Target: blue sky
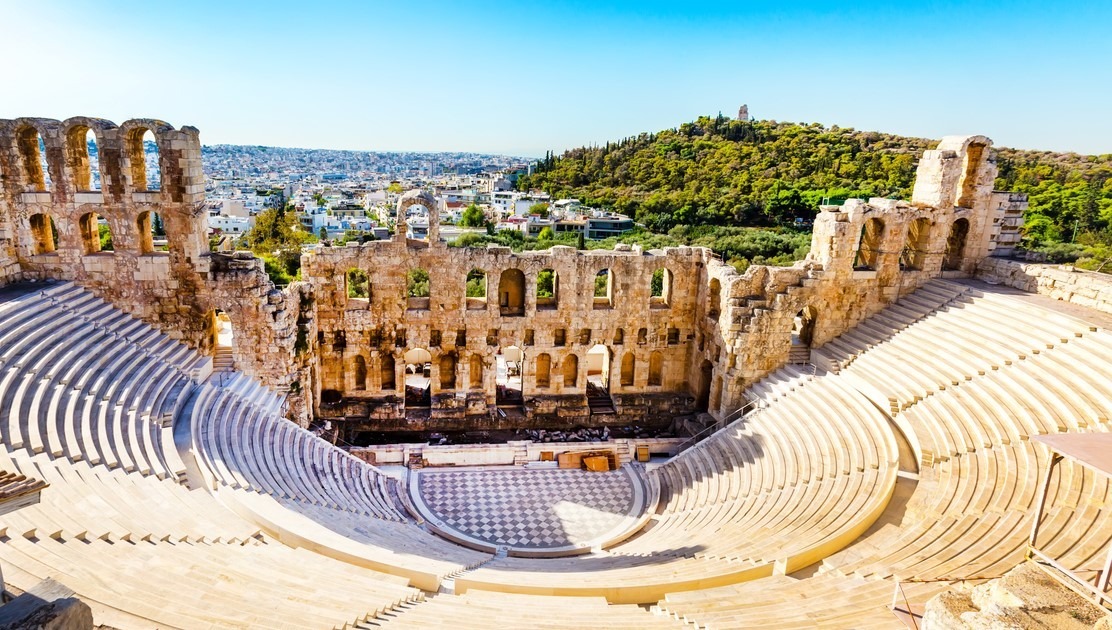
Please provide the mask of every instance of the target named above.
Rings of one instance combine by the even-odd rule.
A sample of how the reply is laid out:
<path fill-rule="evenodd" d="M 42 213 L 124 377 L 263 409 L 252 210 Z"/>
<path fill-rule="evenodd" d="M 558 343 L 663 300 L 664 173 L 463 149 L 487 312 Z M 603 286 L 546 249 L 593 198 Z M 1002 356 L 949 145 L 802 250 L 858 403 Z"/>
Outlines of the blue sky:
<path fill-rule="evenodd" d="M 746 2 L 662 3 L 656 2 L 430 3 L 315 0 L 311 2 L 0 0 L 0 118 L 34 115 L 58 118 L 88 114 L 118 121 L 149 116 L 201 129 L 203 142 L 375 150 L 464 150 L 535 155 L 672 127 L 703 114 L 734 114 L 743 102 L 757 118 L 829 124 L 936 138 L 946 134 L 983 133 L 1000 146 L 1112 154 L 1112 2 Z"/>

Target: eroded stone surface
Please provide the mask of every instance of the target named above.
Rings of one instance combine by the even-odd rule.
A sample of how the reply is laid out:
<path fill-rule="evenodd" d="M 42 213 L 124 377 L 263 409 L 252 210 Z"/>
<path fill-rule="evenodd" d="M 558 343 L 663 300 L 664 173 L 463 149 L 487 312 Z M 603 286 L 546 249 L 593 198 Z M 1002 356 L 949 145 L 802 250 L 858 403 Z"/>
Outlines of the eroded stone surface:
<path fill-rule="evenodd" d="M 961 586 L 936 596 L 928 602 L 922 625 L 923 630 L 959 629 L 978 630 L 1001 629 L 1029 630 L 1049 628 L 1086 630 L 1110 623 L 1106 613 L 1055 580 L 1031 562 L 1020 565 L 999 578 L 974 587 Z"/>

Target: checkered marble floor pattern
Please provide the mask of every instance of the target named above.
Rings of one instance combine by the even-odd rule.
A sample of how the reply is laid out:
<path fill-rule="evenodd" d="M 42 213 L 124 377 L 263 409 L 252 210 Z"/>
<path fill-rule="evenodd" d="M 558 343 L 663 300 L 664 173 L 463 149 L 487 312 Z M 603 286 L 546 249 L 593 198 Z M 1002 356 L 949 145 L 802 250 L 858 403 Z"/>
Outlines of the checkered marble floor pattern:
<path fill-rule="evenodd" d="M 546 549 L 586 543 L 617 527 L 643 503 L 634 494 L 641 491 L 625 470 L 598 473 L 581 470 L 516 470 L 479 470 L 440 472 L 422 471 L 418 478 L 420 494 L 427 508 L 446 526 L 468 536 L 496 545 L 521 548 Z"/>

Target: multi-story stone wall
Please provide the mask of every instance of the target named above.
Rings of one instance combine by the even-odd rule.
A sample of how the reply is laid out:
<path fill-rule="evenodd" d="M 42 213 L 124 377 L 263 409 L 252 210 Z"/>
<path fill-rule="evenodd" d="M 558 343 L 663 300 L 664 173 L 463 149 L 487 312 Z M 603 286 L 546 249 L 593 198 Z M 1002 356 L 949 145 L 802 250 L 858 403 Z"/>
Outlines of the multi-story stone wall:
<path fill-rule="evenodd" d="M 810 255 L 791 267 L 752 266 L 741 275 L 706 249 L 682 247 L 650 251 L 622 245 L 611 251 L 580 251 L 566 247 L 517 254 L 504 247 L 452 248 L 440 240 L 436 199 L 414 190 L 398 199 L 398 231 L 392 240 L 321 249 L 302 255 L 302 281 L 279 291 L 267 278 L 260 260 L 245 252 L 225 254 L 208 251 L 198 130 L 151 120 L 133 120 L 119 126 L 101 119 L 75 118 L 62 122 L 43 119 L 0 120 L 0 283 L 49 277 L 73 280 L 203 352 L 213 351 L 215 313 L 219 308 L 232 320 L 236 366 L 290 395 L 294 415 L 304 423 L 313 415 L 345 421 L 352 428 L 422 429 L 545 426 L 668 421 L 676 415 L 703 410 L 723 420 L 745 404 L 744 389 L 788 360 L 806 360 L 808 348 L 819 346 L 935 276 L 971 274 L 990 249 L 999 204 L 991 204 L 995 164 L 987 137 L 949 137 L 922 157 L 911 202 L 878 199 L 822 208 L 815 222 Z M 406 405 L 406 355 L 416 349 L 427 351 L 429 400 Z M 521 399 L 499 405 L 498 355 L 521 370 Z M 155 188 L 144 172 L 142 136 L 149 129 L 157 140 L 161 185 Z M 429 208 L 428 240 L 407 240 L 404 228 L 409 208 Z M 90 129 L 96 135 L 101 186 L 93 191 L 85 138 Z M 95 221 L 99 215 L 110 225 L 115 251 L 99 252 Z M 156 249 L 149 233 L 155 213 L 166 228 L 167 250 Z M 409 272 L 427 271 L 428 295 L 411 296 Z M 475 272 L 485 279 L 486 297 L 467 297 L 468 275 Z M 540 277 L 552 272 L 554 296 L 538 290 Z M 612 406 L 615 414 L 591 415 L 597 405 Z M 653 272 L 661 275 L 654 295 Z M 596 298 L 596 281 L 606 287 Z"/>
<path fill-rule="evenodd" d="M 236 365 L 283 391 L 300 380 L 293 349 L 303 294 L 298 287 L 276 292 L 258 260 L 209 253 L 199 135 L 194 127 L 177 128 L 158 120 L 130 120 L 118 126 L 107 120 L 79 117 L 62 121 L 33 118 L 0 121 L 0 282 L 50 278 L 72 280 L 88 288 L 115 305 L 205 352 L 212 352 L 215 309 L 229 313 L 239 343 L 234 346 Z M 151 131 L 158 150 L 158 180 L 146 172 L 143 136 Z M 96 139 L 99 187 L 95 187 L 86 137 L 91 129 Z M 100 251 L 98 217 L 106 220 L 112 236 L 113 251 Z M 152 225 L 162 224 L 167 239 L 164 249 L 152 238 Z M 294 400 L 293 409 L 304 408 Z"/>

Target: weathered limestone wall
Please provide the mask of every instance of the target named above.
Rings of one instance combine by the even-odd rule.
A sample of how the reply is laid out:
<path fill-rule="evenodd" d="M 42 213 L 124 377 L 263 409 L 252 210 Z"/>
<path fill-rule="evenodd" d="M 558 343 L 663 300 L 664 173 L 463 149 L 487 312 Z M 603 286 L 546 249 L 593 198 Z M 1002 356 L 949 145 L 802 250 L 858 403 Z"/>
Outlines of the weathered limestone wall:
<path fill-rule="evenodd" d="M 947 137 L 936 151 L 928 151 L 920 163 L 912 202 L 885 199 L 849 200 L 842 206 L 823 206 L 814 224 L 810 254 L 805 260 L 785 268 L 754 266 L 739 275 L 730 266 L 710 260 L 699 322 L 711 323 L 703 331 L 708 341 L 692 363 L 703 361 L 716 365 L 724 378 L 720 396 L 717 382 L 712 388 L 711 413 L 722 419 L 745 404 L 744 389 L 788 360 L 796 318 L 806 309 L 814 313 L 811 347 L 817 348 L 931 279 L 946 274 L 969 275 L 987 253 L 999 207 L 992 199 L 996 166 L 988 138 L 977 136 L 969 138 Z M 721 316 L 707 319 L 714 302 L 709 288 L 715 280 L 722 286 Z M 971 157 L 967 150 L 970 146 L 985 147 Z"/>
<path fill-rule="evenodd" d="M 630 413 L 675 414 L 690 409 L 687 347 L 695 336 L 699 270 L 704 267 L 709 253 L 699 248 L 670 248 L 658 253 L 621 246 L 613 251 L 582 251 L 560 246 L 547 251 L 514 253 L 508 247 L 450 248 L 444 243 L 396 240 L 325 249 L 303 256 L 302 274 L 312 286 L 318 322 L 322 388 L 340 393 L 350 403 L 334 414 L 354 419 L 363 414 L 381 424 L 404 417 L 404 353 L 417 347 L 431 352 L 431 420 L 473 418 L 473 424 L 490 415 L 495 403 L 496 355 L 511 347 L 524 351 L 522 392 L 527 413 L 574 424 L 587 420 L 588 351 L 599 345 L 604 351 L 604 373 L 619 414 L 613 421 L 628 422 Z M 430 273 L 429 298 L 407 298 L 407 273 L 420 268 Z M 347 273 L 354 269 L 364 270 L 370 278 L 369 299 L 348 298 Z M 466 278 L 473 268 L 486 274 L 487 298 L 466 298 Z M 543 270 L 555 271 L 557 289 L 555 299 L 537 298 L 538 274 Z M 666 296 L 651 298 L 651 278 L 656 269 L 666 269 Z M 609 269 L 611 291 L 607 297 L 594 298 L 596 274 Z M 659 360 L 659 379 L 651 378 L 650 364 Z M 621 366 L 631 361 L 632 368 L 623 379 Z M 382 372 L 392 359 L 394 371 Z M 570 360 L 576 365 L 570 373 L 565 368 Z M 392 377 L 393 387 L 382 387 Z"/>
<path fill-rule="evenodd" d="M 1028 292 L 1041 294 L 1054 299 L 1068 302 L 1107 313 L 1112 314 L 1112 275 L 1076 269 L 1071 266 L 1028 263 L 1000 258 L 985 258 L 978 264 L 977 277 L 988 282 L 1002 284 Z"/>

